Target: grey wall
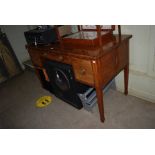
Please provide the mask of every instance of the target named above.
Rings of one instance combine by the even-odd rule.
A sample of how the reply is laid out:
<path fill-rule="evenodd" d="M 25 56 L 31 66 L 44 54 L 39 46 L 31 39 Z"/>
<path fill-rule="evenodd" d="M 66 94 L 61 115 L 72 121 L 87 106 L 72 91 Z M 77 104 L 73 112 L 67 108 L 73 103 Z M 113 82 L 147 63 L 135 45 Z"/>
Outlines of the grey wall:
<path fill-rule="evenodd" d="M 25 47 L 26 43 L 26 41 L 24 35 L 24 31 L 26 31 L 32 28 L 33 28 L 33 26 L 21 25 L 1 25 L 0 27 L 2 31 L 2 32 L 6 33 L 7 36 L 14 51 L 16 55 L 19 62 L 23 68 L 25 67 L 21 64 L 26 60 L 29 59 L 29 56 L 27 51 Z"/>

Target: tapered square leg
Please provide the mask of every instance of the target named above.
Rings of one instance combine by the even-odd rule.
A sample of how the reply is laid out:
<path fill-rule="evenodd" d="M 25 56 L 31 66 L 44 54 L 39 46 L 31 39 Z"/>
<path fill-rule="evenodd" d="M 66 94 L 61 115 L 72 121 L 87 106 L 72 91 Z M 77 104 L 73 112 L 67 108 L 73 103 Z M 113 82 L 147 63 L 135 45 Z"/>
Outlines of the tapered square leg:
<path fill-rule="evenodd" d="M 125 66 L 124 71 L 124 94 L 127 95 L 128 95 L 128 86 L 129 72 L 129 64 Z"/>
<path fill-rule="evenodd" d="M 100 117 L 101 122 L 104 122 L 105 121 L 104 110 L 103 96 L 103 90 L 101 88 L 97 88 L 96 91 L 97 96 L 98 106 Z"/>

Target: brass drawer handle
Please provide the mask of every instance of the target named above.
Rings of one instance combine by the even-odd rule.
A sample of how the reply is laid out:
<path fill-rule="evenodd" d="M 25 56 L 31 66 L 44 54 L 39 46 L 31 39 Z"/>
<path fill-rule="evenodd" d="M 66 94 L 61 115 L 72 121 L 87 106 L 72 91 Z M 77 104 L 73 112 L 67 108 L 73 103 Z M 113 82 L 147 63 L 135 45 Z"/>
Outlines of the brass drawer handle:
<path fill-rule="evenodd" d="M 63 61 L 64 57 L 63 56 L 59 56 L 58 59 L 61 61 Z"/>
<path fill-rule="evenodd" d="M 47 53 L 44 53 L 43 56 L 47 56 Z"/>
<path fill-rule="evenodd" d="M 86 69 L 81 69 L 80 71 L 81 75 L 85 75 L 86 73 Z"/>

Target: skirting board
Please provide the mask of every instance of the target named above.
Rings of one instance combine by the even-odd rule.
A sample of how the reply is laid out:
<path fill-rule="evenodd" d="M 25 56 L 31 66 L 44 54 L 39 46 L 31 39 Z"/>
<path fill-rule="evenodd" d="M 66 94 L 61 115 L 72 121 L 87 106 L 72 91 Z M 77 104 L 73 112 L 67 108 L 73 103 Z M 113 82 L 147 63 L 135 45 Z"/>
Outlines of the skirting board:
<path fill-rule="evenodd" d="M 128 91 L 129 95 L 132 95 L 142 99 L 146 100 L 150 102 L 155 103 L 155 79 L 144 74 L 139 74 L 136 72 L 134 72 L 130 70 L 129 77 L 129 82 Z M 122 71 L 116 78 L 116 89 L 119 91 L 124 92 L 124 75 Z"/>
<path fill-rule="evenodd" d="M 128 92 L 129 95 L 137 97 L 150 102 L 155 103 L 155 95 L 150 94 L 145 92 L 134 90 L 136 89 L 130 88 L 129 87 Z M 124 93 L 124 89 L 117 87 L 116 88 L 117 90 L 123 93 Z"/>

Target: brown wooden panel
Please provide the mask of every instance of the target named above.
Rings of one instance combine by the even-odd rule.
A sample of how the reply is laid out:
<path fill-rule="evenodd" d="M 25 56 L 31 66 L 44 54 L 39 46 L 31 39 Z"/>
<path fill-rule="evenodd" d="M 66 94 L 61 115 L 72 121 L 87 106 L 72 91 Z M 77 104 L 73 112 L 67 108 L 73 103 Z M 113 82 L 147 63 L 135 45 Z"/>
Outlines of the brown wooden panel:
<path fill-rule="evenodd" d="M 87 31 L 89 32 L 79 32 L 68 36 L 62 39 L 62 40 L 64 47 L 80 48 L 89 47 L 95 47 L 100 45 L 99 40 L 100 42 L 100 38 L 103 45 L 104 44 L 111 41 L 113 38 L 113 37 L 112 33 L 108 32 L 101 32 L 101 38 L 98 37 L 98 33 L 96 32 L 91 32 Z"/>
<path fill-rule="evenodd" d="M 100 75 L 102 76 L 101 80 L 102 78 L 102 82 L 104 86 L 111 80 L 116 73 L 116 68 L 117 64 L 116 55 L 115 51 L 111 51 L 103 57 L 102 58 L 100 61 L 101 61 L 100 64 L 101 64 L 100 73 Z"/>
<path fill-rule="evenodd" d="M 29 52 L 32 62 L 35 66 L 42 67 L 42 63 L 41 59 L 40 55 L 41 57 L 41 53 L 37 51 L 33 50 L 29 50 Z"/>
<path fill-rule="evenodd" d="M 72 63 L 75 76 L 75 78 L 79 81 L 89 84 L 93 85 L 94 83 L 94 81 L 93 74 L 91 61 L 87 60 L 80 59 L 74 58 L 72 58 Z"/>
<path fill-rule="evenodd" d="M 59 62 L 64 63 L 70 64 L 70 60 L 69 56 L 61 54 L 62 53 L 56 53 L 48 52 L 44 52 L 43 57 L 47 59 Z"/>
<path fill-rule="evenodd" d="M 118 71 L 122 69 L 128 64 L 129 58 L 128 43 L 129 42 L 125 42 L 123 43 L 118 47 L 116 51 L 117 54 L 116 58 L 118 62 L 118 66 L 117 67 Z"/>

